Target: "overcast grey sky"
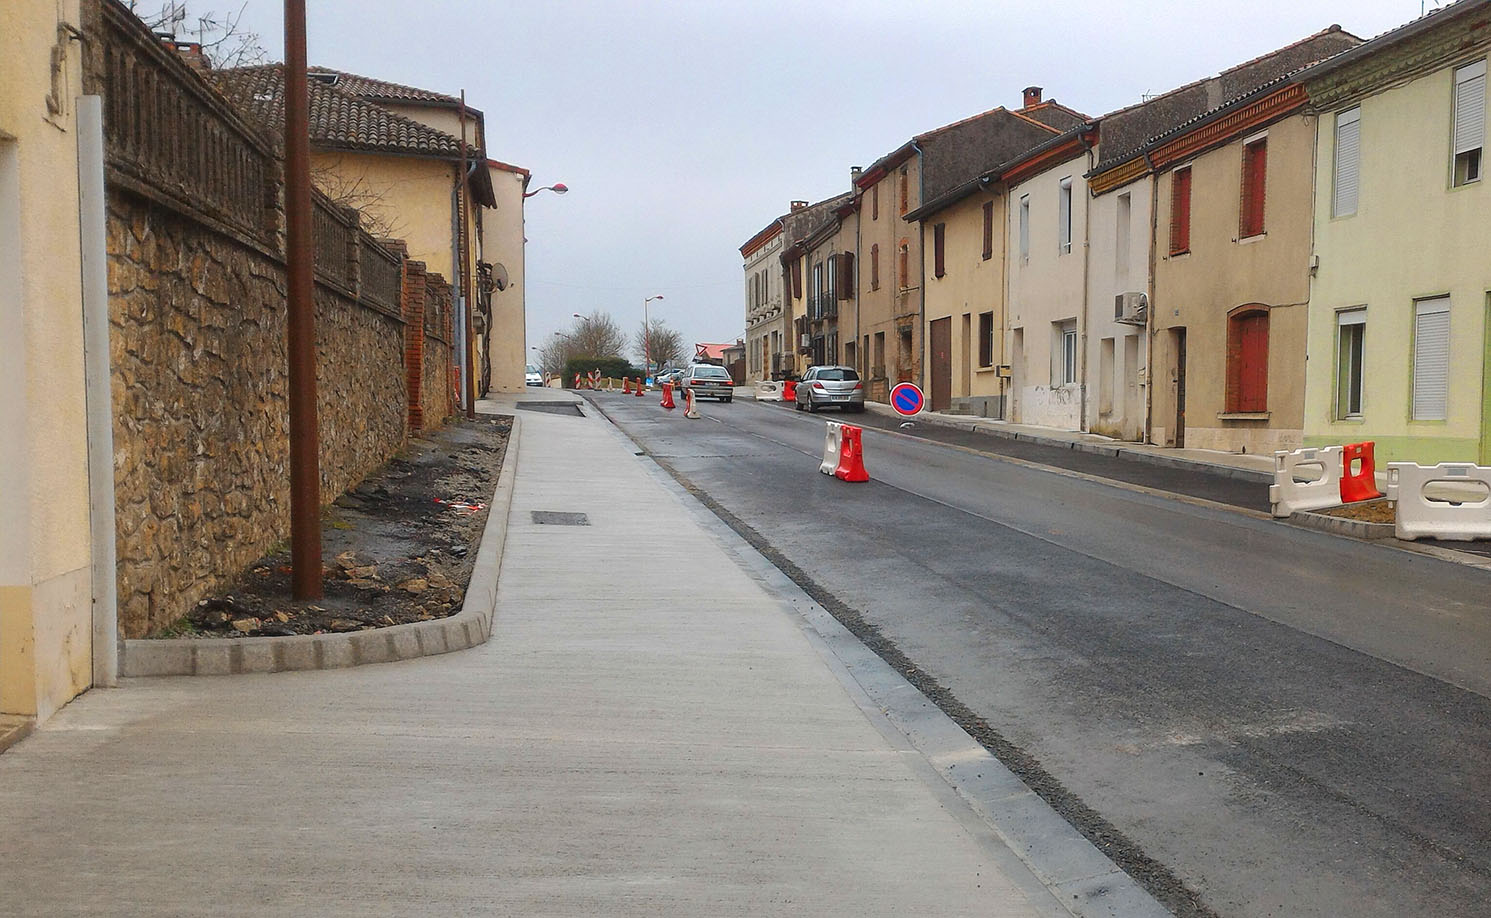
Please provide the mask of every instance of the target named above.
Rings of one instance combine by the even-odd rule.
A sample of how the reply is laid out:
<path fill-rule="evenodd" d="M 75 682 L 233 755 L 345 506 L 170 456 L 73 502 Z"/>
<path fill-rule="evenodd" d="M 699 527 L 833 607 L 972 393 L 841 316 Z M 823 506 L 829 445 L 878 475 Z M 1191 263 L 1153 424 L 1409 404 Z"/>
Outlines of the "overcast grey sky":
<path fill-rule="evenodd" d="M 606 310 L 630 333 L 640 326 L 643 297 L 664 294 L 650 309 L 682 332 L 686 341 L 733 341 L 743 333 L 744 303 L 740 245 L 796 199 L 817 200 L 847 190 L 850 165 L 866 165 L 918 133 L 1000 105 L 1019 107 L 1021 88 L 1035 83 L 1064 104 L 1094 116 L 1216 72 L 1335 24 L 1366 39 L 1419 16 L 1421 0 L 1185 0 L 1022 3 L 964 0 L 760 0 L 675 2 L 443 0 L 309 0 L 309 59 L 316 64 L 453 94 L 461 90 L 486 116 L 490 156 L 531 169 L 535 187 L 564 181 L 568 196 L 540 195 L 528 200 L 528 345 L 535 345 L 573 321 L 570 314 Z M 273 58 L 282 58 L 282 2 L 248 0 L 244 21 L 262 35 Z M 192 0 L 192 10 L 236 7 L 241 0 Z"/>

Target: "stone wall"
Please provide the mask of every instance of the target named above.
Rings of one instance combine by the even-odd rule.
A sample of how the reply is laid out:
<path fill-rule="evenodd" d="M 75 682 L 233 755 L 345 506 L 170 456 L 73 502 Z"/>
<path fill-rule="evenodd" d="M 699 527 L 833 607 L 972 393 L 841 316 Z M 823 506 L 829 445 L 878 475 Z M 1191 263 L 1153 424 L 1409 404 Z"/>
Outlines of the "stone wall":
<path fill-rule="evenodd" d="M 431 274 L 426 276 L 425 309 L 423 315 L 425 343 L 422 356 L 423 378 L 421 406 L 426 429 L 436 427 L 456 413 L 458 407 L 455 390 L 456 382 L 452 343 L 453 289 L 439 274 Z"/>

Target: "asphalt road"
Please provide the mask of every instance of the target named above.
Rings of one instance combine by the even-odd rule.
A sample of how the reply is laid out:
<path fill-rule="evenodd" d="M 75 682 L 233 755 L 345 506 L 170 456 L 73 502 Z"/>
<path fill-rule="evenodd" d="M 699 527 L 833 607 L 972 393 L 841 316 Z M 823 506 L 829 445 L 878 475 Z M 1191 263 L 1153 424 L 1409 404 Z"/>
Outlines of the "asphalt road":
<path fill-rule="evenodd" d="M 1201 501 L 1174 499 L 891 433 L 865 430 L 869 484 L 846 484 L 817 472 L 825 424 L 777 405 L 700 403 L 700 421 L 661 411 L 655 400 L 597 394 L 594 399 L 640 445 L 921 687 L 1177 914 L 1243 916 L 1491 916 L 1491 574 L 1417 554 L 1289 527 Z"/>

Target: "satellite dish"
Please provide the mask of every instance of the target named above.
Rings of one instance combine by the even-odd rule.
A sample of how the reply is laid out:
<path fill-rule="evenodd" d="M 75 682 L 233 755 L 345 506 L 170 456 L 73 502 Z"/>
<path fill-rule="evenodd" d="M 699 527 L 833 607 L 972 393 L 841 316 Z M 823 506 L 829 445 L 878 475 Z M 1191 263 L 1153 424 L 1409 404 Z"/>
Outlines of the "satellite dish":
<path fill-rule="evenodd" d="M 508 271 L 502 263 L 497 263 L 492 266 L 492 274 L 494 285 L 498 291 L 503 291 L 508 287 L 510 282 Z"/>

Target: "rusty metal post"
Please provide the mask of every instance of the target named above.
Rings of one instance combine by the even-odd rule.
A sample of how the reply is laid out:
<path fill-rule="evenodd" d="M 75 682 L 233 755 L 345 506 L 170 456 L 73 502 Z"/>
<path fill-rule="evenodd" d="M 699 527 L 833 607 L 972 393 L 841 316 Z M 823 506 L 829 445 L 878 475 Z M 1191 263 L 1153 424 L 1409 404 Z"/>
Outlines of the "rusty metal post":
<path fill-rule="evenodd" d="M 475 306 L 473 293 L 470 233 L 470 166 L 468 162 L 466 131 L 467 112 L 464 88 L 460 93 L 461 155 L 460 215 L 460 256 L 462 261 L 461 280 L 461 295 L 464 301 L 463 318 L 464 327 L 463 358 L 466 398 L 465 414 L 468 421 L 476 418 L 475 410 L 474 333 L 473 311 Z"/>
<path fill-rule="evenodd" d="M 322 597 L 322 553 L 320 519 L 319 455 L 313 267 L 313 254 L 309 144 L 305 0 L 285 0 L 285 196 L 287 243 L 288 315 L 287 319 L 292 587 L 295 599 L 314 599 Z"/>

